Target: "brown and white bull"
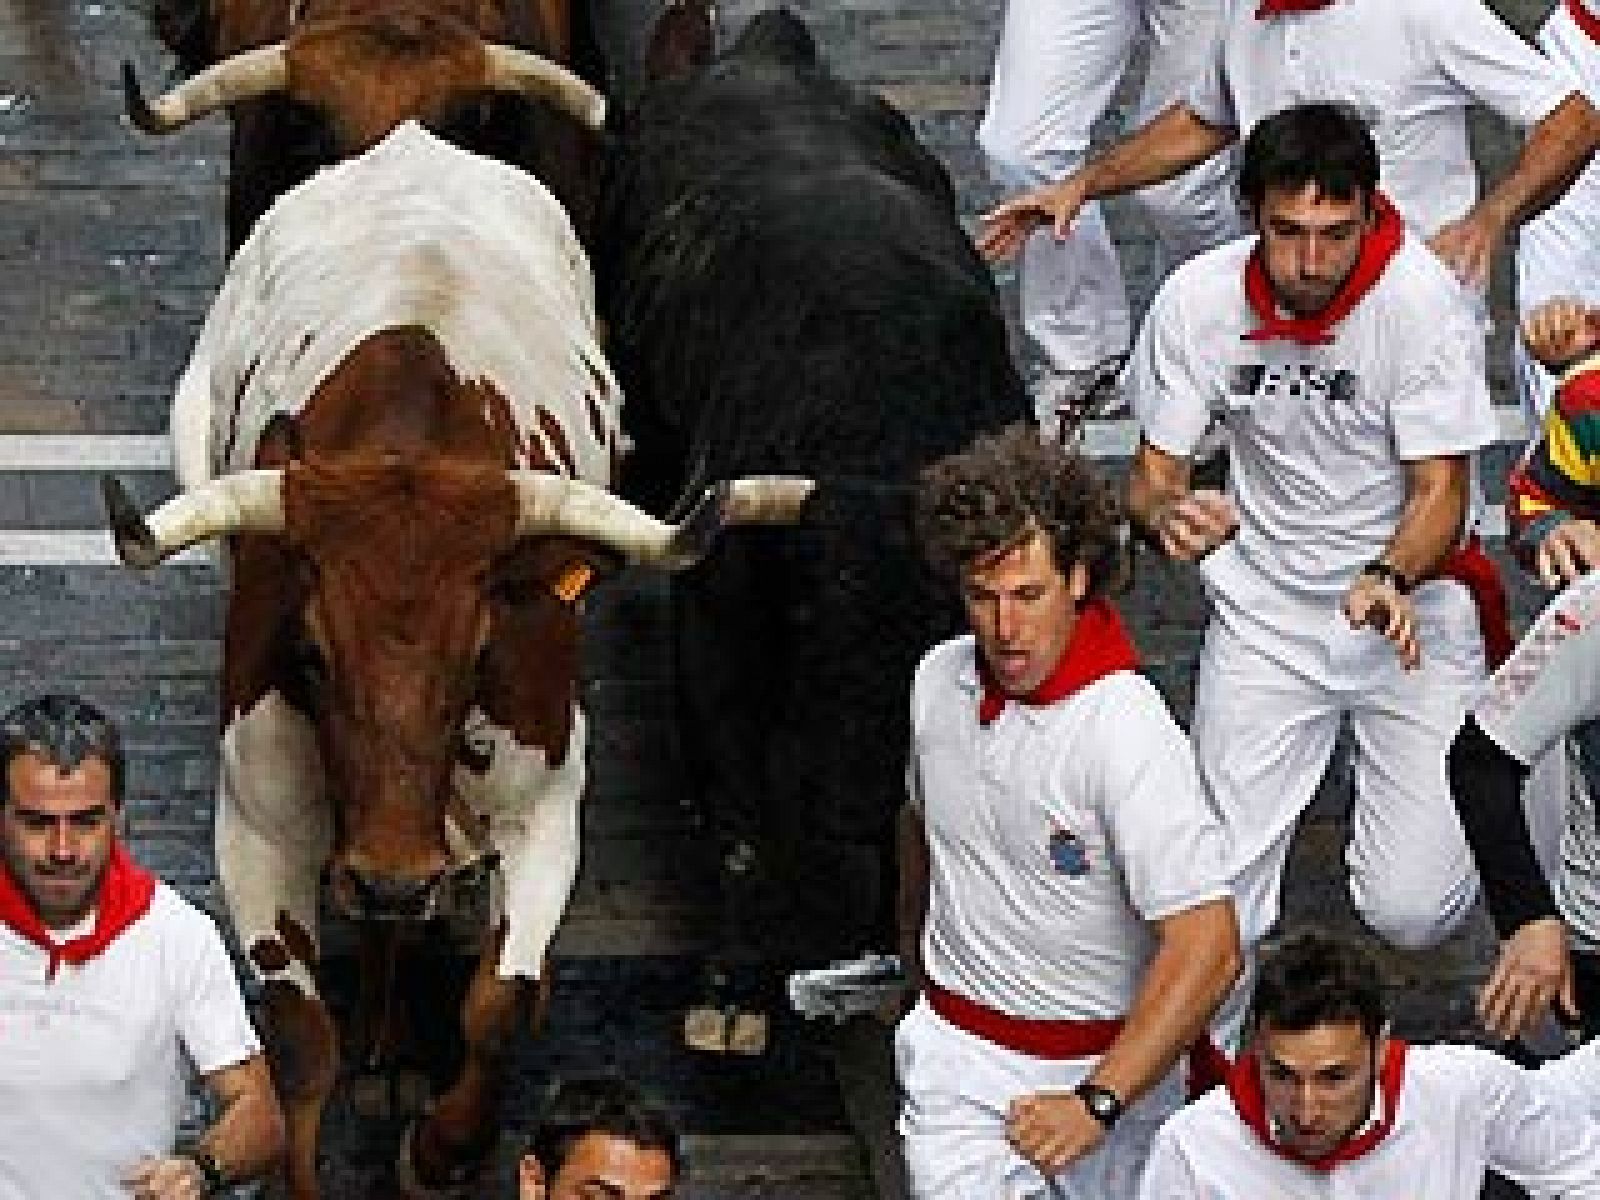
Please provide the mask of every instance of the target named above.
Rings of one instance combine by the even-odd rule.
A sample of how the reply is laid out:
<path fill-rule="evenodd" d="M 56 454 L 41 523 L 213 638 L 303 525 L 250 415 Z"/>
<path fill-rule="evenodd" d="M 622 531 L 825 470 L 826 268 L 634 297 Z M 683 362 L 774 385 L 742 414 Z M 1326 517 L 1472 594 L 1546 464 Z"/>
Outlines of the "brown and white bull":
<path fill-rule="evenodd" d="M 107 489 L 120 554 L 141 568 L 210 538 L 231 536 L 216 837 L 218 870 L 240 941 L 261 984 L 290 1127 L 289 1192 L 315 1197 L 317 1128 L 338 1068 L 335 1029 L 317 990 L 319 881 L 326 872 L 337 904 L 358 918 L 426 918 L 449 875 L 488 861 L 498 865 L 492 920 L 462 1014 L 466 1059 L 461 1075 L 409 1137 L 400 1180 L 414 1191 L 467 1181 L 495 1142 L 498 1064 L 505 1041 L 542 994 L 546 953 L 577 872 L 585 722 L 577 701 L 577 600 L 590 580 L 624 560 L 677 568 L 697 560 L 722 524 L 767 519 L 772 486 L 754 480 L 719 487 L 679 526 L 660 523 L 606 492 L 619 452 L 620 392 L 597 343 L 589 265 L 562 207 L 533 176 L 448 144 L 415 121 L 351 120 L 350 107 L 334 109 L 358 153 L 289 192 L 263 217 L 232 263 L 175 396 L 171 425 L 181 494 L 143 518 L 113 483 Z M 262 50 L 134 111 L 140 125 L 170 129 L 247 91 L 297 83 L 293 51 Z M 598 97 L 565 74 L 482 45 L 475 71 L 550 95 L 565 111 L 597 120 Z"/>

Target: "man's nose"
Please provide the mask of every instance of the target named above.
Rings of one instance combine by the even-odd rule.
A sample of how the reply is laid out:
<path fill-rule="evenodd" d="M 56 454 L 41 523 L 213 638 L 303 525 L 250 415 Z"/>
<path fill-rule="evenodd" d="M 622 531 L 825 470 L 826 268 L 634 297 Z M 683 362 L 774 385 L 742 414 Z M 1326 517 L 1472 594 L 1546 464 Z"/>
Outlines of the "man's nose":
<path fill-rule="evenodd" d="M 996 638 L 1003 643 L 1010 643 L 1014 638 L 1019 628 L 1019 619 L 1016 601 L 1002 596 L 996 603 Z"/>
<path fill-rule="evenodd" d="M 70 862 L 76 858 L 76 839 L 69 825 L 65 821 L 54 824 L 51 828 L 48 843 L 48 852 L 51 860 L 61 862 Z"/>
<path fill-rule="evenodd" d="M 1326 240 L 1315 236 L 1307 236 L 1301 247 L 1301 274 L 1303 278 L 1320 280 L 1326 276 L 1329 263 L 1329 250 Z"/>
<path fill-rule="evenodd" d="M 1315 1128 L 1321 1119 L 1321 1102 L 1316 1090 L 1310 1087 L 1303 1087 L 1296 1091 L 1293 1115 L 1295 1122 L 1303 1128 Z"/>

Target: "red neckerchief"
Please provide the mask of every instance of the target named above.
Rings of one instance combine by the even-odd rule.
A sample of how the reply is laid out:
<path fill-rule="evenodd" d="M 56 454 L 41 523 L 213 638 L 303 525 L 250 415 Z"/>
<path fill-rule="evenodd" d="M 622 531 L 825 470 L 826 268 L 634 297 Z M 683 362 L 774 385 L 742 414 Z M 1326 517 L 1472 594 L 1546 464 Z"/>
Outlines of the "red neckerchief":
<path fill-rule="evenodd" d="M 45 980 L 53 980 L 62 962 L 80 965 L 104 951 L 110 943 L 148 911 L 155 891 L 155 876 L 137 865 L 118 842 L 114 842 L 97 900 L 95 924 L 90 933 L 59 944 L 52 939 L 39 917 L 6 868 L 0 868 L 0 922 L 49 954 Z"/>
<path fill-rule="evenodd" d="M 1324 309 L 1312 316 L 1286 317 L 1278 315 L 1271 285 L 1262 262 L 1259 244 L 1248 260 L 1245 273 L 1245 293 L 1250 306 L 1262 324 L 1257 328 L 1242 335 L 1243 341 L 1260 341 L 1283 338 L 1305 345 L 1329 344 L 1335 339 L 1331 328 L 1348 315 L 1377 282 L 1401 246 L 1404 238 L 1404 224 L 1391 202 L 1380 192 L 1373 192 L 1375 221 L 1372 229 L 1365 234 L 1357 260 L 1350 274 Z"/>
<path fill-rule="evenodd" d="M 1595 42 L 1600 43 L 1600 18 L 1588 10 L 1580 0 L 1567 0 L 1566 7 L 1575 24 Z"/>
<path fill-rule="evenodd" d="M 1324 1173 L 1371 1151 L 1393 1130 L 1403 1078 L 1407 1044 L 1399 1039 L 1390 1039 L 1385 1059 L 1379 1071 L 1378 1082 L 1382 1113 L 1378 1122 L 1343 1143 L 1327 1155 L 1317 1158 L 1305 1157 L 1282 1145 L 1274 1138 L 1267 1115 L 1257 1055 L 1252 1052 L 1242 1055 L 1229 1074 L 1227 1086 L 1238 1115 L 1275 1154 L 1310 1169 Z"/>
<path fill-rule="evenodd" d="M 999 688 L 980 651 L 977 657 L 983 692 L 979 707 L 979 724 L 988 725 L 999 716 L 1008 700 L 1015 699 L 1030 705 L 1049 705 L 1063 699 L 1098 679 L 1118 671 L 1138 669 L 1139 663 L 1137 653 L 1116 610 L 1102 597 L 1086 604 L 1078 613 L 1075 625 L 1060 659 L 1048 677 L 1024 697 L 1010 697 Z"/>
<path fill-rule="evenodd" d="M 1259 20 L 1287 14 L 1315 11 L 1329 6 L 1334 0 L 1262 0 L 1254 16 Z"/>

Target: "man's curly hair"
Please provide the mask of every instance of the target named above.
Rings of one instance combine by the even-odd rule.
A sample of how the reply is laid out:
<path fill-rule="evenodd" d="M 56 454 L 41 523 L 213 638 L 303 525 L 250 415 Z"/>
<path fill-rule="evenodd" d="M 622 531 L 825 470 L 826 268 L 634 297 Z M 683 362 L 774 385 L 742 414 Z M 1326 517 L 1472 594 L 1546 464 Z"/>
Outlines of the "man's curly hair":
<path fill-rule="evenodd" d="M 1056 567 L 1065 574 L 1076 561 L 1089 568 L 1089 599 L 1108 591 L 1122 580 L 1125 552 L 1122 512 L 1112 488 L 1079 452 L 1042 440 L 1032 423 L 1019 423 L 977 439 L 966 450 L 947 456 L 924 469 L 919 484 L 915 517 L 918 538 L 933 569 L 956 580 L 971 565 L 1020 543 L 1034 527 L 1044 533 L 1052 545 Z"/>

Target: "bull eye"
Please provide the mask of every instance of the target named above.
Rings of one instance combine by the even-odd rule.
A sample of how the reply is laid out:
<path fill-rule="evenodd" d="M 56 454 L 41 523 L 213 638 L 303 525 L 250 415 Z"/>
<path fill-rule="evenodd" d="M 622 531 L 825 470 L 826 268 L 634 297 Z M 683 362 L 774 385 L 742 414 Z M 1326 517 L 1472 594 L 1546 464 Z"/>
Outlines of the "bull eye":
<path fill-rule="evenodd" d="M 325 693 L 329 678 L 328 663 L 320 650 L 311 640 L 303 640 L 297 645 L 294 660 L 294 672 L 313 697 Z"/>

